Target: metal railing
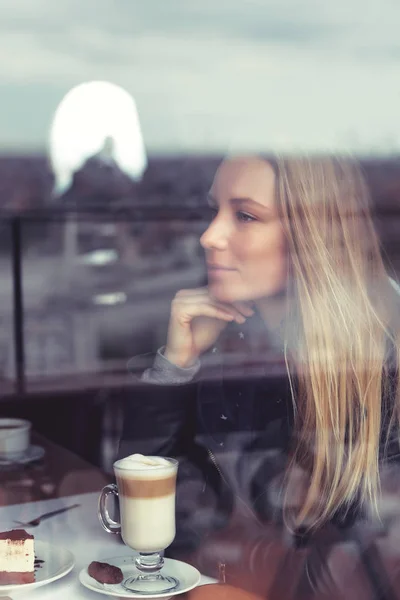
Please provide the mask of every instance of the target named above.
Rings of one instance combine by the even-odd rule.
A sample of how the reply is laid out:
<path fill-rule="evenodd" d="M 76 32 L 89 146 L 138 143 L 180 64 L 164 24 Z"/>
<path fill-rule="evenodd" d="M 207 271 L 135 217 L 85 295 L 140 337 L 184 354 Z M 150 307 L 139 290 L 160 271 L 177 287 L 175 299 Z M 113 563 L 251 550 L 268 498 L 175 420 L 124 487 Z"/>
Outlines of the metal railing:
<path fill-rule="evenodd" d="M 11 234 L 11 262 L 13 314 L 14 361 L 15 371 L 15 390 L 18 396 L 27 394 L 26 382 L 25 329 L 24 331 L 25 318 L 23 284 L 23 258 L 24 236 L 23 231 L 24 225 L 41 222 L 56 222 L 65 224 L 71 220 L 97 223 L 124 221 L 138 224 L 165 221 L 187 222 L 204 221 L 207 215 L 204 208 L 197 207 L 167 206 L 136 203 L 133 207 L 131 202 L 121 202 L 111 205 L 87 205 L 83 207 L 64 207 L 59 205 L 51 206 L 18 214 L 2 212 L 1 223 L 9 223 Z"/>
<path fill-rule="evenodd" d="M 83 206 L 49 205 L 36 210 L 27 211 L 22 214 L 16 214 L 10 211 L 2 211 L 1 222 L 10 224 L 11 238 L 12 290 L 13 310 L 13 327 L 14 349 L 15 383 L 16 393 L 20 395 L 26 394 L 26 373 L 24 327 L 25 319 L 23 285 L 23 251 L 24 241 L 23 228 L 25 224 L 43 222 L 57 222 L 66 224 L 69 220 L 84 221 L 94 223 L 123 221 L 135 224 L 157 222 L 205 222 L 209 217 L 209 210 L 202 206 L 184 207 L 180 205 L 162 205 L 154 202 L 138 203 L 130 199 L 109 204 L 94 204 L 87 203 Z M 399 219 L 399 211 L 396 207 L 390 208 L 386 207 L 376 215 L 381 219 Z"/>

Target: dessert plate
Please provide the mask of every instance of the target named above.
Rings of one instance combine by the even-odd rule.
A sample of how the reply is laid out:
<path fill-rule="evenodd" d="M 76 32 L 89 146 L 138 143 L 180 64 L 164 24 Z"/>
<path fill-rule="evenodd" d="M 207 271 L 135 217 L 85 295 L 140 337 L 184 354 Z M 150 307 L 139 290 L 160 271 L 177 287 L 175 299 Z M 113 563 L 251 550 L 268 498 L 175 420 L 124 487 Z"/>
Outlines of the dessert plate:
<path fill-rule="evenodd" d="M 27 584 L 16 584 L 0 585 L 0 595 L 5 595 L 14 592 L 26 592 L 38 587 L 48 584 L 68 574 L 74 568 L 74 558 L 71 552 L 65 549 L 57 547 L 47 543 L 35 540 L 35 556 L 37 560 L 44 561 L 37 567 L 35 567 L 35 582 Z"/>
<path fill-rule="evenodd" d="M 199 584 L 201 576 L 198 570 L 187 563 L 171 559 L 165 558 L 165 568 L 171 576 L 176 577 L 180 582 L 177 588 L 164 593 L 156 594 L 140 594 L 126 590 L 121 584 L 112 585 L 99 583 L 88 574 L 87 568 L 80 570 L 79 579 L 82 585 L 91 590 L 99 593 L 120 598 L 146 598 L 150 600 L 153 598 L 160 598 L 167 599 L 179 594 L 189 591 L 194 588 Z M 139 573 L 134 564 L 134 555 L 104 559 L 100 559 L 99 562 L 104 562 L 119 567 L 122 571 L 125 579 L 131 576 Z"/>

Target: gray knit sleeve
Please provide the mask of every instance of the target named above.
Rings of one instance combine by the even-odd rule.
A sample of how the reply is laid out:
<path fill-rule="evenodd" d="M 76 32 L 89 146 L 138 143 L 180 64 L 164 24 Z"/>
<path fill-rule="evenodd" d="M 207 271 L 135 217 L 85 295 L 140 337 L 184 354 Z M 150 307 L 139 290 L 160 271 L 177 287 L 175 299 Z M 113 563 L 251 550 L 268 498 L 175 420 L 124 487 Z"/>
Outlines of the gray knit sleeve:
<path fill-rule="evenodd" d="M 166 384 L 179 384 L 190 383 L 198 372 L 200 368 L 200 362 L 198 359 L 193 366 L 186 368 L 179 367 L 168 360 L 163 353 L 165 347 L 161 347 L 157 352 L 152 366 L 144 371 L 141 377 L 141 380 L 149 383 L 161 385 Z M 129 368 L 129 361 L 128 363 L 128 370 Z"/>

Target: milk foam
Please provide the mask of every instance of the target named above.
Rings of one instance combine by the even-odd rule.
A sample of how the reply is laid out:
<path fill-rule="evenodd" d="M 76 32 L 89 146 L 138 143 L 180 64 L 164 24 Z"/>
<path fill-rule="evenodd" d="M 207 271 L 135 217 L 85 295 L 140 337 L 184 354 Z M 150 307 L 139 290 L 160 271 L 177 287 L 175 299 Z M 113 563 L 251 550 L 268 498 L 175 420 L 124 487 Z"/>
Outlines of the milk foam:
<path fill-rule="evenodd" d="M 161 469 L 170 468 L 173 466 L 171 462 L 160 456 L 143 456 L 143 454 L 132 454 L 118 461 L 116 465 L 119 469 L 132 469 L 136 471 L 147 471 L 155 469 Z"/>
<path fill-rule="evenodd" d="M 114 468 L 119 472 L 121 477 L 127 477 L 135 479 L 158 479 L 170 476 L 176 472 L 177 464 L 174 462 L 161 457 L 153 456 L 144 456 L 140 454 L 134 454 L 119 460 L 114 464 Z"/>
<path fill-rule="evenodd" d="M 118 468 L 125 468 L 143 470 L 149 470 L 149 468 L 160 468 L 171 467 L 171 463 L 167 460 L 161 457 L 145 456 L 141 454 L 134 454 L 129 456 L 118 461 Z"/>

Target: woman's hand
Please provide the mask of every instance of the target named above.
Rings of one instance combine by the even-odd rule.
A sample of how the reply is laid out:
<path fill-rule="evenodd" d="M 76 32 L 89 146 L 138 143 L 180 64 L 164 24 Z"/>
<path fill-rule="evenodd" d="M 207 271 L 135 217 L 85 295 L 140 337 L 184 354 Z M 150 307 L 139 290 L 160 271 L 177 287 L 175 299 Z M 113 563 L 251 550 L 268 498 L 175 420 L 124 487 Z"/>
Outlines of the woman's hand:
<path fill-rule="evenodd" d="M 213 345 L 222 331 L 230 321 L 235 321 L 241 324 L 245 322 L 246 318 L 253 315 L 254 311 L 245 303 L 237 303 L 233 305 L 219 302 L 211 298 L 207 287 L 188 290 L 180 290 L 172 301 L 166 348 L 164 354 L 169 361 L 178 366 L 186 368 L 194 364 L 201 354 Z"/>

